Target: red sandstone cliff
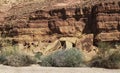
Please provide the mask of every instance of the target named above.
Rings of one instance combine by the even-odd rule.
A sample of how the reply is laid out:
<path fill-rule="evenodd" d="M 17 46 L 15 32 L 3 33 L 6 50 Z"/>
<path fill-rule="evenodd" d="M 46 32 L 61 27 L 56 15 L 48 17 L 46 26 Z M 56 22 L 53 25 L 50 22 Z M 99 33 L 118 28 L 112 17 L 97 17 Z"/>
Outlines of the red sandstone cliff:
<path fill-rule="evenodd" d="M 43 6 L 38 3 L 33 3 L 17 6 L 10 9 L 8 13 L 9 13 L 7 17 L 2 17 L 3 14 L 1 12 L 1 16 L 0 18 L 2 22 L 0 27 L 1 35 L 5 35 L 6 37 L 11 39 L 19 43 L 22 43 L 26 45 L 26 43 L 34 44 L 34 42 L 41 42 L 40 45 L 46 46 L 46 44 L 52 43 L 57 40 L 61 41 L 61 45 L 64 47 L 63 43 L 64 44 L 70 42 L 69 44 L 72 43 L 72 46 L 70 47 L 75 47 L 84 49 L 88 51 L 91 51 L 91 48 L 93 48 L 93 43 L 104 41 L 107 42 L 119 42 L 120 40 L 120 22 L 119 24 L 120 18 L 120 11 L 120 2 L 118 1 L 98 1 L 98 0 L 92 3 L 93 2 L 88 2 L 87 5 L 82 4 L 79 0 L 77 1 L 71 0 L 68 2 L 64 1 L 56 4 L 53 2 L 53 5 Z M 70 38 L 73 37 L 78 40 L 74 42 L 67 39 L 63 40 L 61 40 L 59 39 L 68 37 Z M 56 47 L 52 47 L 52 48 L 56 48 L 57 49 Z M 40 47 L 43 48 L 45 47 Z M 3 21 L 4 19 L 4 23 Z M 84 35 L 85 33 L 85 37 Z"/>

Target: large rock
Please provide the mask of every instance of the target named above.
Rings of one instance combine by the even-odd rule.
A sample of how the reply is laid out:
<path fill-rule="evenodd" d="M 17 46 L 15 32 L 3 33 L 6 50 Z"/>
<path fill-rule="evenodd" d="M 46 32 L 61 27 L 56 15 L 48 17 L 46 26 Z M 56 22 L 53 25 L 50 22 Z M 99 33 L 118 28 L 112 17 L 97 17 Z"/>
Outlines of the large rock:
<path fill-rule="evenodd" d="M 120 32 L 112 32 L 108 33 L 101 33 L 99 34 L 94 38 L 98 41 L 106 41 L 110 42 L 115 41 L 120 41 Z"/>
<path fill-rule="evenodd" d="M 55 51 L 60 49 L 61 48 L 61 44 L 59 40 L 57 40 L 54 42 L 49 44 L 46 48 L 43 54 L 49 54 Z"/>
<path fill-rule="evenodd" d="M 78 40 L 76 44 L 76 47 L 83 50 L 90 52 L 93 48 L 93 38 L 94 38 L 93 34 L 89 34 L 87 35 L 83 35 L 83 37 Z"/>
<path fill-rule="evenodd" d="M 85 61 L 87 61 L 87 62 L 91 60 L 97 55 L 98 49 L 97 47 L 93 46 L 93 34 L 89 34 L 87 35 L 83 35 L 83 37 L 78 40 L 77 39 L 76 46 L 77 48 L 82 51 L 85 56 L 84 59 L 85 57 Z"/>
<path fill-rule="evenodd" d="M 68 49 L 72 48 L 76 46 L 76 43 L 78 39 L 77 37 L 61 37 L 60 39 L 53 42 L 48 45 L 44 51 L 44 54 L 49 54 L 60 49 Z"/>

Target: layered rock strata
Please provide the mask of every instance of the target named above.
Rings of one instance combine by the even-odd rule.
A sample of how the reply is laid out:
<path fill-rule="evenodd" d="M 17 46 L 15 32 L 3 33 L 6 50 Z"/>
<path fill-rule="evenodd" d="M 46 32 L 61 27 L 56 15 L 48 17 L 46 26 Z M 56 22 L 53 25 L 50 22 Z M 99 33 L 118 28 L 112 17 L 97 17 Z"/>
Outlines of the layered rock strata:
<path fill-rule="evenodd" d="M 96 29 L 95 32 L 96 34 L 95 39 L 98 41 L 103 41 L 114 42 L 112 41 L 116 42 L 114 41 L 120 41 L 120 30 L 119 32 L 120 28 L 120 11 L 119 13 L 120 9 L 120 5 L 118 1 L 118 3 L 114 2 L 110 2 L 112 3 L 103 3 L 105 4 L 102 3 L 95 6 L 93 7 L 95 7 L 94 10 L 96 11 L 92 12 L 96 15 L 94 15 L 95 17 L 95 21 L 94 19 L 95 24 L 94 25 Z"/>
<path fill-rule="evenodd" d="M 5 18 L 4 26 L 3 24 L 0 28 L 2 33 L 1 34 L 1 35 L 18 42 L 28 46 L 28 49 L 32 43 L 33 46 L 34 44 L 34 42 L 40 42 L 36 45 L 39 47 L 42 47 L 38 49 L 41 49 L 46 48 L 48 45 L 56 41 L 57 40 L 59 40 L 59 44 L 54 44 L 55 46 L 53 46 L 53 47 L 48 49 L 47 51 L 52 49 L 54 47 L 54 48 L 58 49 L 61 48 L 55 45 L 58 45 L 66 48 L 68 44 L 72 44 L 72 46 L 68 46 L 69 47 L 76 47 L 80 49 L 86 50 L 89 52 L 94 47 L 93 45 L 93 41 L 94 43 L 103 41 L 105 42 L 109 42 L 120 41 L 120 16 L 120 2 L 113 1 L 113 2 L 100 3 L 93 5 L 92 5 L 89 7 L 83 7 L 85 8 L 79 7 L 66 7 L 49 9 L 37 10 L 34 11 L 26 14 L 24 14 L 21 16 L 13 15 Z M 66 39 L 61 41 L 60 39 L 64 37 L 65 39 L 65 37 L 69 38 L 74 37 L 78 39 L 74 42 L 67 40 L 67 42 L 66 43 Z M 85 36 L 83 35 L 84 33 L 85 35 Z"/>

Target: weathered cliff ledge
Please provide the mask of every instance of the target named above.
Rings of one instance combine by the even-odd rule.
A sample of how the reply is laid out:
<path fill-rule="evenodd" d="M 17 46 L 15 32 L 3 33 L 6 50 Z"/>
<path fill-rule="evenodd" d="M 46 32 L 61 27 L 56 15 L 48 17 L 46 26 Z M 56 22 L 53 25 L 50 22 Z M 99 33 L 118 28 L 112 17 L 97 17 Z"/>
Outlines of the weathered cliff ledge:
<path fill-rule="evenodd" d="M 40 50 L 44 48 L 50 44 L 53 43 L 54 45 L 46 50 L 45 52 L 57 49 L 61 48 L 59 46 L 70 48 L 73 47 L 77 47 L 77 48 L 85 50 L 90 51 L 94 49 L 93 43 L 102 42 L 100 41 L 109 42 L 119 42 L 120 40 L 120 22 L 119 24 L 120 18 L 120 2 L 116 1 L 110 1 L 112 2 L 108 2 L 98 3 L 94 5 L 92 5 L 88 7 L 83 7 L 83 8 L 78 5 L 79 6 L 68 7 L 64 7 L 49 9 L 42 9 L 40 10 L 38 9 L 31 12 L 26 13 L 22 15 L 16 15 L 16 14 L 5 18 L 3 23 L 2 21 L 1 24 L 0 28 L 1 34 L 2 37 L 3 35 L 9 39 L 11 39 L 18 42 L 18 43 L 22 43 L 26 45 L 26 43 L 30 43 L 28 45 L 32 44 L 33 46 L 35 42 L 39 42 L 39 45 L 43 44 L 42 45 L 42 47 L 38 49 Z M 60 41 L 55 43 L 56 39 Z M 61 38 L 65 38 L 63 39 L 61 41 Z M 75 39 L 70 39 L 73 38 Z"/>

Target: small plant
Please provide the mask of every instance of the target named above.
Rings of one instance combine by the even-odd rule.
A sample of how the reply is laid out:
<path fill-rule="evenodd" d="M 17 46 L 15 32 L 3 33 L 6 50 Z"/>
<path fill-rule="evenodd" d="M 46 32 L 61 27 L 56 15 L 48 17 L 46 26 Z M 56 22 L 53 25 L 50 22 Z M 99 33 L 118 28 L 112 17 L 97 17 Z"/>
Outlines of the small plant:
<path fill-rule="evenodd" d="M 99 41 L 98 46 L 99 49 L 98 56 L 102 58 L 107 58 L 110 54 L 110 49 L 114 46 L 112 44 L 105 42 L 100 42 Z"/>
<path fill-rule="evenodd" d="M 52 54 L 49 55 L 42 58 L 42 62 L 41 65 L 44 66 L 49 66 L 62 67 L 78 67 L 82 65 L 84 60 L 83 58 L 83 54 L 78 50 L 75 48 L 71 48 L 73 49 L 61 50 L 57 51 Z"/>
<path fill-rule="evenodd" d="M 4 38 L 3 37 L 0 41 L 0 48 L 5 48 L 3 47 L 11 46 L 12 45 L 12 41 Z"/>
<path fill-rule="evenodd" d="M 6 59 L 3 64 L 6 65 L 19 67 L 17 66 L 29 66 L 30 64 L 34 64 L 35 62 L 33 58 L 27 55 L 23 54 L 22 55 L 20 54 L 14 54 L 12 55 L 11 55 L 7 57 L 6 58 Z"/>
<path fill-rule="evenodd" d="M 109 61 L 111 66 L 108 66 L 108 68 L 120 68 L 120 51 L 116 51 L 116 52 L 109 56 L 108 61 Z"/>
<path fill-rule="evenodd" d="M 96 67 L 100 67 L 112 69 L 116 69 L 120 68 L 120 51 L 119 53 L 118 51 L 114 53 L 105 59 L 106 58 L 102 59 L 104 58 L 96 58 L 92 64 L 92 66 Z"/>
<path fill-rule="evenodd" d="M 100 67 L 112 69 L 120 68 L 120 52 L 118 51 L 116 51 L 110 52 L 110 49 L 113 48 L 114 45 L 109 43 L 100 43 L 99 46 L 99 52 L 97 57 L 92 60 L 92 62 L 91 66 L 94 67 Z"/>
<path fill-rule="evenodd" d="M 39 52 L 35 53 L 34 57 L 35 57 L 37 64 L 40 64 L 41 62 L 41 56 L 44 54 L 42 52 Z"/>
<path fill-rule="evenodd" d="M 37 52 L 36 54 L 35 52 L 35 58 L 39 59 L 40 61 L 40 59 L 43 54 L 41 52 Z"/>
<path fill-rule="evenodd" d="M 36 63 L 36 60 L 34 58 L 23 53 L 19 50 L 17 49 L 19 48 L 13 47 L 12 48 L 10 47 L 6 49 L 3 49 L 0 54 L 0 63 L 6 65 L 19 67 L 17 66 L 26 66 Z"/>

